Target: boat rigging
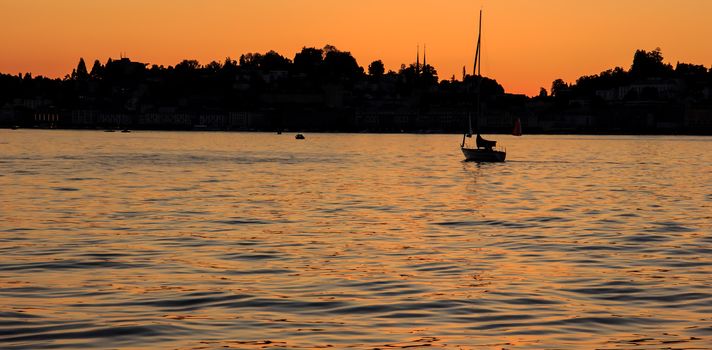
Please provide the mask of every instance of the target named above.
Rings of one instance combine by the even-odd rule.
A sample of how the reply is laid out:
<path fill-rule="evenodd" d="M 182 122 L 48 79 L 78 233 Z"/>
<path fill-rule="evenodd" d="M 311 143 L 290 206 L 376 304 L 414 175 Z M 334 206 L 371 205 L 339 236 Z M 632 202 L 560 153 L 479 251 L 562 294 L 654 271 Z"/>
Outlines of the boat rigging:
<path fill-rule="evenodd" d="M 472 118 L 472 114 L 468 112 L 468 129 L 464 134 L 460 147 L 465 157 L 465 161 L 486 162 L 504 162 L 506 158 L 506 150 L 497 147 L 497 141 L 487 140 L 480 135 L 479 128 L 479 120 L 482 115 L 481 100 L 481 90 L 483 78 L 481 74 L 481 50 L 482 28 L 482 11 L 480 10 L 478 37 L 473 72 L 475 83 L 476 102 L 475 103 L 477 116 L 475 125 L 477 134 L 474 147 L 468 143 L 468 139 L 471 139 L 473 135 Z"/>

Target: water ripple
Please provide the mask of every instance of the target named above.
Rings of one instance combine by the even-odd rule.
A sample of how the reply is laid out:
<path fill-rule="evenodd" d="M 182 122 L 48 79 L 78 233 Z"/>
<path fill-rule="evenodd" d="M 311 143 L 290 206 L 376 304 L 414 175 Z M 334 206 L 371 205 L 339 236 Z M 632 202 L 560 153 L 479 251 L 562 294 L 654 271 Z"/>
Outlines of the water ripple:
<path fill-rule="evenodd" d="M 452 135 L 313 135 L 306 144 L 271 133 L 132 133 L 129 139 L 92 131 L 32 131 L 11 134 L 0 130 L 4 144 L 0 183 L 0 349 L 121 349 L 152 348 L 185 349 L 311 349 L 315 348 L 386 349 L 430 348 L 447 349 L 649 349 L 656 348 L 707 349 L 712 339 L 712 229 L 710 213 L 712 173 L 709 137 L 534 136 L 497 138 L 508 145 L 512 159 L 504 164 L 465 164 Z"/>

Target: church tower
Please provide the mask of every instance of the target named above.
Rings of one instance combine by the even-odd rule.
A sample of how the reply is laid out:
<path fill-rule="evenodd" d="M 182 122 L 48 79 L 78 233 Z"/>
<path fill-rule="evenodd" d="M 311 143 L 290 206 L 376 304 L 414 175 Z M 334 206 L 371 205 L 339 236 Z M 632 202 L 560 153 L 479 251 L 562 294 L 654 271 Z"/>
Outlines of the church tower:
<path fill-rule="evenodd" d="M 423 61 L 423 71 L 425 71 L 427 66 L 426 55 L 427 51 L 427 47 L 424 43 Z"/>
<path fill-rule="evenodd" d="M 417 47 L 416 65 L 416 75 L 419 75 L 420 73 L 420 55 L 419 44 Z"/>

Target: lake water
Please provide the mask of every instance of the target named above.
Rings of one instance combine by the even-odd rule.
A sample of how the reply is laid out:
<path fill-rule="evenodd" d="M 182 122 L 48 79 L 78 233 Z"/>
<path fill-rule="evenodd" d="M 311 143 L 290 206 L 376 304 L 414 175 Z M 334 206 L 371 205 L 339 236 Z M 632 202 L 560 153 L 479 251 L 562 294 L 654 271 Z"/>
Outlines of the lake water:
<path fill-rule="evenodd" d="M 378 348 L 513 349 L 712 349 L 712 137 L 494 136 L 509 149 L 506 164 L 463 164 L 458 135 L 366 135 L 306 134 L 306 141 L 296 141 L 293 134 L 133 132 L 129 134 L 82 131 L 0 130 L 0 349 L 132 349 L 145 348 L 190 349 Z"/>

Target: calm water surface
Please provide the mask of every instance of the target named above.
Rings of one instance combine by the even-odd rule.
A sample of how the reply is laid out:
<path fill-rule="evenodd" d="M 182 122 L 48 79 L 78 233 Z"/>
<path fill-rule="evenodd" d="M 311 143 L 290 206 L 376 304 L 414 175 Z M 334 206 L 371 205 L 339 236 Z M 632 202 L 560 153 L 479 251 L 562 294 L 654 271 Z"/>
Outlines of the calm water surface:
<path fill-rule="evenodd" d="M 296 141 L 291 134 L 134 132 L 129 134 L 88 131 L 0 130 L 0 349 L 137 349 L 309 348 L 584 349 L 712 349 L 712 137 L 611 137 L 555 136 L 496 137 L 509 148 L 507 164 L 463 164 L 457 135 L 349 135 L 307 134 L 307 141 Z"/>

